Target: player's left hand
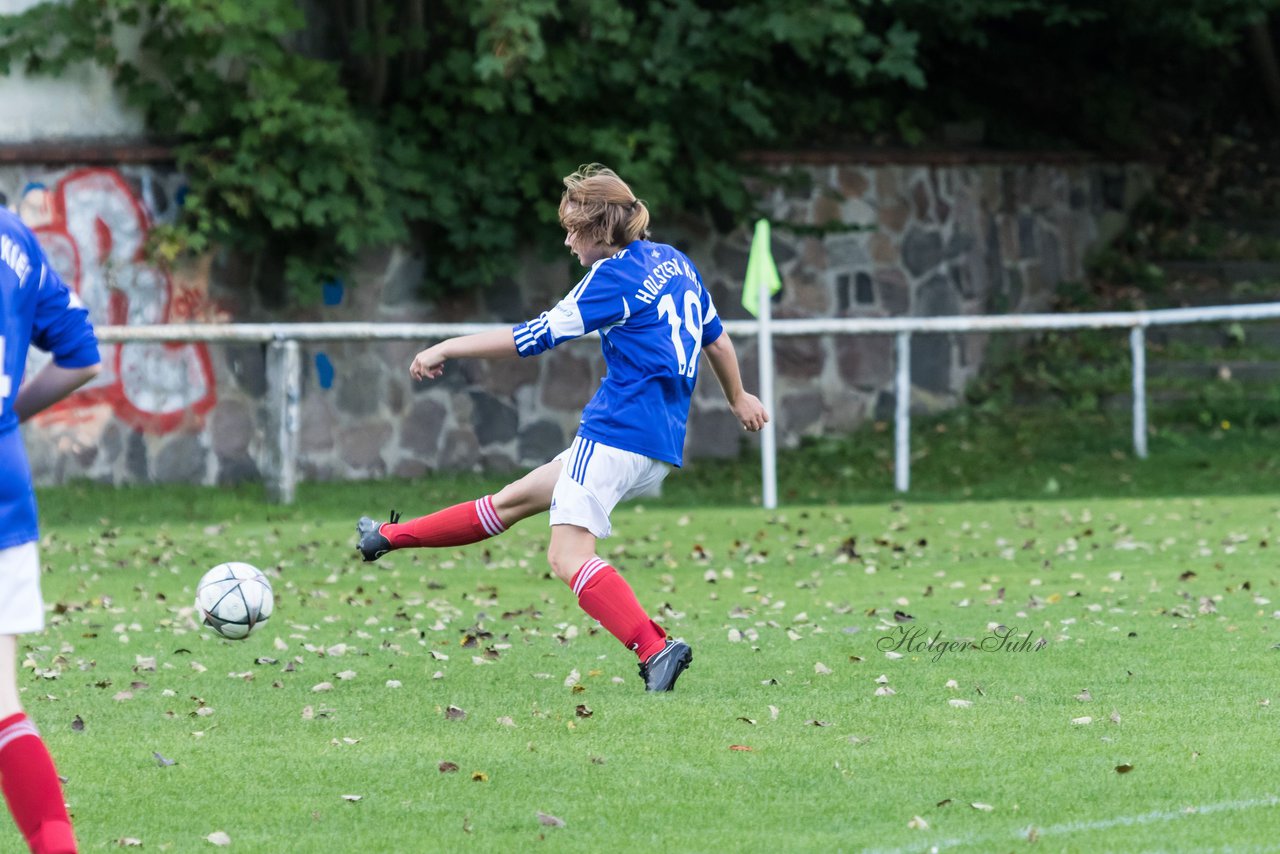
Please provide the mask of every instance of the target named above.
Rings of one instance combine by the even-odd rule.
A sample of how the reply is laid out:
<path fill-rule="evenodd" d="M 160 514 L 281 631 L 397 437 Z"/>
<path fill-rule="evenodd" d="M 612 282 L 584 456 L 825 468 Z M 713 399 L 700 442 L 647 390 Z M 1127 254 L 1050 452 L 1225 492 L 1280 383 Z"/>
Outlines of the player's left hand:
<path fill-rule="evenodd" d="M 446 357 L 442 351 L 441 346 L 438 344 L 417 353 L 410 367 L 410 374 L 415 380 L 434 379 L 442 375 Z"/>
<path fill-rule="evenodd" d="M 757 396 L 744 391 L 731 405 L 731 410 L 739 420 L 745 430 L 756 432 L 762 429 L 765 423 L 769 422 L 769 416 L 762 403 Z"/>

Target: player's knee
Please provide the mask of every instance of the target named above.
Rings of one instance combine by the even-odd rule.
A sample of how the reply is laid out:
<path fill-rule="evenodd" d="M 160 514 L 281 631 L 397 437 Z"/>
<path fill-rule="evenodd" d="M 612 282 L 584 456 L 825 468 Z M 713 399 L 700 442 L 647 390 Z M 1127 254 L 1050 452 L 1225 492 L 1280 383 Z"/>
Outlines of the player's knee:
<path fill-rule="evenodd" d="M 567 550 L 558 547 L 554 544 L 548 548 L 547 555 L 548 562 L 554 575 L 568 585 L 584 560 L 579 560 Z"/>

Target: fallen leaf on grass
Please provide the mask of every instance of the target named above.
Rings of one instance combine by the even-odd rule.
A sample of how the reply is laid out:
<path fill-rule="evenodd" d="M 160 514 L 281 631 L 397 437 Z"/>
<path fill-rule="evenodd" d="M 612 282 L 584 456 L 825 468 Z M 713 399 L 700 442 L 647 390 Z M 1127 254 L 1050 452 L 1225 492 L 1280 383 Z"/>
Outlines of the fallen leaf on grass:
<path fill-rule="evenodd" d="M 467 716 L 466 712 L 460 708 L 452 705 L 449 705 L 445 711 L 445 716 L 447 720 L 465 720 Z"/>
<path fill-rule="evenodd" d="M 732 751 L 748 752 L 752 752 L 753 748 L 749 746 L 743 745 L 730 745 L 729 748 Z"/>
<path fill-rule="evenodd" d="M 488 774 L 482 771 L 475 771 L 471 776 L 471 780 L 474 782 L 488 782 Z"/>
<path fill-rule="evenodd" d="M 989 804 L 978 802 L 974 802 L 969 805 L 974 809 L 979 811 L 990 812 L 994 810 L 993 806 Z"/>
<path fill-rule="evenodd" d="M 544 826 L 553 827 L 566 827 L 565 820 L 555 816 L 538 811 L 536 815 L 540 824 Z"/>
<path fill-rule="evenodd" d="M 441 761 L 438 766 L 439 773 L 451 773 L 459 771 L 459 766 L 455 763 L 450 761 Z"/>
<path fill-rule="evenodd" d="M 1125 763 L 1115 766 L 1115 771 L 1119 774 L 1126 774 L 1133 770 L 1133 765 Z"/>
<path fill-rule="evenodd" d="M 347 681 L 356 678 L 357 674 L 355 671 L 349 670 L 345 670 L 335 674 L 337 679 Z"/>
<path fill-rule="evenodd" d="M 210 843 L 216 846 L 225 847 L 231 845 L 231 838 L 227 833 L 220 831 L 216 831 L 203 838 Z"/>
<path fill-rule="evenodd" d="M 326 681 L 314 685 L 311 689 L 312 692 L 327 692 L 333 690 L 333 684 Z"/>
<path fill-rule="evenodd" d="M 496 719 L 498 724 L 509 727 L 514 727 L 517 725 L 511 716 L 502 716 Z"/>
<path fill-rule="evenodd" d="M 345 794 L 340 797 L 345 801 L 354 803 L 359 801 L 363 799 L 363 795 L 353 794 Z"/>
<path fill-rule="evenodd" d="M 749 717 L 740 716 L 736 718 L 736 720 L 744 722 L 750 725 L 754 725 L 758 722 L 754 719 L 748 718 Z"/>
<path fill-rule="evenodd" d="M 125 837 L 117 840 L 117 845 L 120 847 L 142 847 L 143 844 L 141 840 L 137 838 Z"/>
<path fill-rule="evenodd" d="M 814 672 L 818 675 L 829 675 L 833 672 L 830 668 L 821 662 L 817 662 L 814 666 Z"/>
<path fill-rule="evenodd" d="M 948 700 L 949 705 L 958 708 L 967 708 L 973 705 L 972 701 L 965 699 L 960 699 L 954 698 Z"/>
<path fill-rule="evenodd" d="M 176 764 L 176 761 L 165 757 L 158 752 L 153 751 L 153 755 L 160 767 L 167 767 Z"/>
<path fill-rule="evenodd" d="M 929 828 L 928 822 L 923 818 L 919 816 L 914 816 L 908 823 L 908 828 L 915 829 L 925 830 Z"/>
<path fill-rule="evenodd" d="M 70 726 L 73 731 L 80 732 L 84 731 L 85 727 L 85 723 L 80 715 L 76 715 L 73 720 Z"/>
<path fill-rule="evenodd" d="M 810 719 L 805 721 L 805 726 L 826 727 L 832 725 L 828 722 L 815 719 Z"/>
<path fill-rule="evenodd" d="M 584 704 L 578 704 L 575 709 L 575 715 L 580 718 L 590 718 L 595 713 L 589 707 Z"/>
<path fill-rule="evenodd" d="M 1092 696 L 1088 689 L 1084 689 L 1074 697 L 1077 701 L 1084 702 L 1092 701 Z"/>

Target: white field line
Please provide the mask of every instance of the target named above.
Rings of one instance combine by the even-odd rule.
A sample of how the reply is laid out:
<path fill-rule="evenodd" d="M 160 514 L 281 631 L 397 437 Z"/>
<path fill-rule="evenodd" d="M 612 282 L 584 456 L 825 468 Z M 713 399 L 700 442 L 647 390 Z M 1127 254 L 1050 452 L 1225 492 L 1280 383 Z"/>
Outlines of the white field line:
<path fill-rule="evenodd" d="M 1227 801 L 1198 806 L 1190 806 L 1177 810 L 1158 810 L 1140 814 L 1093 820 L 1068 822 L 1041 827 L 1032 824 L 1012 832 L 1005 831 L 976 834 L 966 837 L 958 837 L 930 842 L 923 837 L 918 844 L 887 850 L 864 849 L 864 854 L 914 854 L 921 851 L 938 852 L 964 845 L 976 845 L 1004 840 L 1026 840 L 1033 827 L 1040 841 L 1087 832 L 1165 822 L 1202 815 L 1225 812 L 1236 812 L 1280 805 L 1280 797 L 1268 795 L 1257 799 Z"/>

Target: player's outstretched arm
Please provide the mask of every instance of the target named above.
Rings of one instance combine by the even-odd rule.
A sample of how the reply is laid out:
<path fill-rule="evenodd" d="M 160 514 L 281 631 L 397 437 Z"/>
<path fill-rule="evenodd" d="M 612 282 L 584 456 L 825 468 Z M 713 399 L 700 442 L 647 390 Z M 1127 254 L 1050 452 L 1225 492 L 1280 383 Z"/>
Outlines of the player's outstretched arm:
<path fill-rule="evenodd" d="M 82 367 L 64 368 L 50 362 L 37 374 L 22 385 L 14 402 L 14 409 L 21 422 L 61 400 L 99 374 L 101 367 L 100 363 Z"/>
<path fill-rule="evenodd" d="M 457 358 L 501 358 L 518 356 L 511 329 L 496 329 L 488 331 L 452 338 L 438 343 L 418 353 L 410 366 L 410 374 L 415 380 L 434 379 L 442 375 L 446 360 Z"/>
<path fill-rule="evenodd" d="M 746 430 L 759 431 L 770 418 L 760 400 L 754 395 L 744 390 L 742 382 L 736 352 L 727 333 L 722 333 L 715 341 L 702 348 L 720 384 L 732 411 Z"/>

